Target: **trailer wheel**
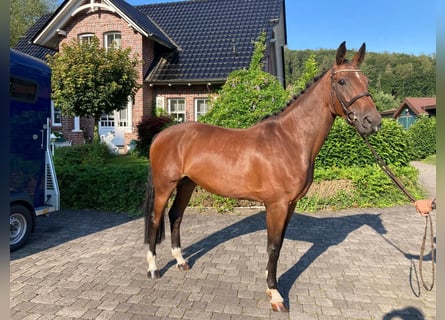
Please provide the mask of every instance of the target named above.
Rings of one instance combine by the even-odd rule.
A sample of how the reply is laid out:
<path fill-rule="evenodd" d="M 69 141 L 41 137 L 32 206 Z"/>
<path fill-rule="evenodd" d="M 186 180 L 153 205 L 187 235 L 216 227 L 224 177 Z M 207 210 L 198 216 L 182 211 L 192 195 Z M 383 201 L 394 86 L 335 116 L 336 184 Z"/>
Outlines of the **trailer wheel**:
<path fill-rule="evenodd" d="M 10 251 L 14 251 L 20 248 L 25 244 L 29 237 L 32 229 L 32 215 L 29 209 L 24 206 L 19 204 L 15 204 L 10 207 Z"/>

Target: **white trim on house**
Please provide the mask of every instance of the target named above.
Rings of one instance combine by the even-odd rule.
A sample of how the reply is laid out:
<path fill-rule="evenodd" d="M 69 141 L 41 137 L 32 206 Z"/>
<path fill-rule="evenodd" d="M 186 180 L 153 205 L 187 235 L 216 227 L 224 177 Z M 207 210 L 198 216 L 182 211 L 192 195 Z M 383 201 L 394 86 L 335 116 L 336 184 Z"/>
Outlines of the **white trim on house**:
<path fill-rule="evenodd" d="M 132 118 L 133 116 L 133 103 L 130 97 L 126 108 L 122 110 L 117 111 L 113 111 L 113 114 L 105 115 L 99 120 L 98 127 L 99 136 L 106 135 L 111 132 L 115 135 L 111 142 L 115 145 L 120 146 L 125 145 L 125 133 L 131 133 L 133 124 Z"/>
<path fill-rule="evenodd" d="M 61 127 L 62 125 L 62 117 L 61 110 L 55 107 L 54 102 L 55 101 L 51 100 L 51 126 L 54 127 Z M 56 109 L 59 111 L 57 111 L 58 117 L 56 117 Z M 60 121 L 56 122 L 56 120 L 57 119 Z"/>
<path fill-rule="evenodd" d="M 90 0 L 90 4 L 80 1 L 72 0 L 67 2 L 55 16 L 51 19 L 49 24 L 38 33 L 33 41 L 34 44 L 53 49 L 54 50 L 58 50 L 60 36 L 66 36 L 66 31 L 61 28 L 64 28 L 72 17 L 81 11 L 93 8 L 100 7 L 116 13 L 136 31 L 146 37 L 152 36 L 146 32 L 141 28 L 131 19 L 121 11 L 111 2 L 107 0 L 101 0 L 102 3 L 94 2 L 96 0 Z"/>
<path fill-rule="evenodd" d="M 167 99 L 168 103 L 168 114 L 173 116 L 175 121 L 178 123 L 185 122 L 186 120 L 186 99 L 184 98 L 169 98 Z"/>
<path fill-rule="evenodd" d="M 194 120 L 197 121 L 199 120 L 199 117 L 205 114 L 209 111 L 209 99 L 207 98 L 197 97 L 199 98 L 194 98 Z M 205 110 L 202 110 L 198 111 L 199 101 L 203 101 L 204 105 L 203 106 Z"/>
<path fill-rule="evenodd" d="M 80 118 L 79 116 L 75 116 L 74 119 L 74 127 L 72 131 L 73 132 L 82 132 L 81 128 L 80 127 Z"/>
<path fill-rule="evenodd" d="M 113 12 L 113 13 L 117 11 L 116 10 L 110 6 L 105 3 L 97 3 L 93 1 L 95 0 L 91 0 L 89 4 L 86 4 L 78 7 L 71 15 L 72 16 L 73 16 L 82 11 L 86 9 L 89 9 L 90 12 L 94 12 L 99 8 Z"/>

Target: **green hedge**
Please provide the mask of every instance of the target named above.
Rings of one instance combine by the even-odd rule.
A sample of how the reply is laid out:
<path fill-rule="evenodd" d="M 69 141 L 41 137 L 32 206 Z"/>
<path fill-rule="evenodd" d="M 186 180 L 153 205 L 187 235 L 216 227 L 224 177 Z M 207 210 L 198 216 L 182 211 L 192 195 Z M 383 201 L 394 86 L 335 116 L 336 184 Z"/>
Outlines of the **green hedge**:
<path fill-rule="evenodd" d="M 61 196 L 61 208 L 88 209 L 110 212 L 124 212 L 134 215 L 139 215 L 143 203 L 147 178 L 148 160 L 131 156 L 111 156 L 104 145 L 83 145 L 81 146 L 60 148 L 55 151 L 55 162 Z"/>
<path fill-rule="evenodd" d="M 417 119 L 414 123 L 408 130 L 408 140 L 410 145 L 411 157 L 414 160 L 418 160 L 427 158 L 429 156 L 436 154 L 436 118 L 424 116 Z"/>
<path fill-rule="evenodd" d="M 325 195 L 306 196 L 299 201 L 297 209 L 304 211 L 314 211 L 326 209 L 343 209 L 353 207 L 388 207 L 409 202 L 405 195 L 399 190 L 380 168 L 378 165 L 374 164 L 360 168 L 359 167 L 341 168 L 316 168 L 314 174 L 314 184 L 324 181 L 331 181 L 335 187 L 335 182 L 343 180 L 350 181 L 352 187 L 348 190 L 338 187 L 332 195 L 323 196 Z M 417 182 L 418 180 L 418 173 L 417 169 L 410 166 L 400 167 L 390 166 L 393 171 L 396 175 L 413 195 L 416 199 L 424 197 L 424 191 Z"/>
<path fill-rule="evenodd" d="M 56 167 L 69 167 L 81 165 L 88 165 L 99 166 L 103 165 L 111 160 L 113 156 L 110 152 L 105 144 L 93 143 L 92 144 L 74 145 L 70 147 L 66 147 L 56 148 L 55 151 L 54 162 Z"/>
<path fill-rule="evenodd" d="M 375 164 L 374 157 L 362 139 L 350 125 L 348 125 L 344 119 L 337 118 L 325 143 L 316 159 L 315 168 L 324 168 L 339 167 L 343 168 L 352 167 L 363 167 Z M 380 131 L 372 135 L 367 139 L 385 161 L 388 164 L 392 164 L 399 167 L 407 166 L 411 159 L 411 154 L 407 131 L 394 120 L 382 119 L 382 126 Z"/>

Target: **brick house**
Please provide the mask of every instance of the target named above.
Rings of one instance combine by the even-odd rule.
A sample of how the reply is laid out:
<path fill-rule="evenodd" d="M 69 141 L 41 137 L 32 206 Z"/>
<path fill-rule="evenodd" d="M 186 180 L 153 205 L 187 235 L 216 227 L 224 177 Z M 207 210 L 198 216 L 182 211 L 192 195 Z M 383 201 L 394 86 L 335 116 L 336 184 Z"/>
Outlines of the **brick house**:
<path fill-rule="evenodd" d="M 216 92 L 226 80 L 229 73 L 234 70 L 248 67 L 253 53 L 253 43 L 262 31 L 266 31 L 265 71 L 274 75 L 284 84 L 284 59 L 283 51 L 286 44 L 285 0 L 193 0 L 167 3 L 133 6 L 122 0 L 65 0 L 54 13 L 42 16 L 17 44 L 16 49 L 44 60 L 47 54 L 54 54 L 62 43 L 75 39 L 79 41 L 86 41 L 95 34 L 105 48 L 114 45 L 128 47 L 143 60 L 138 75 L 143 86 L 125 109 L 102 117 L 99 124 L 99 134 L 105 134 L 113 130 L 115 136 L 113 144 L 124 147 L 133 139 L 137 139 L 136 126 L 143 116 L 152 115 L 156 108 L 160 108 L 180 121 L 195 121 L 206 112 L 209 95 Z M 93 119 L 64 117 L 55 106 L 53 112 L 52 121 L 53 131 L 62 132 L 65 139 L 72 140 L 74 144 L 83 143 L 85 138 L 92 135 Z"/>

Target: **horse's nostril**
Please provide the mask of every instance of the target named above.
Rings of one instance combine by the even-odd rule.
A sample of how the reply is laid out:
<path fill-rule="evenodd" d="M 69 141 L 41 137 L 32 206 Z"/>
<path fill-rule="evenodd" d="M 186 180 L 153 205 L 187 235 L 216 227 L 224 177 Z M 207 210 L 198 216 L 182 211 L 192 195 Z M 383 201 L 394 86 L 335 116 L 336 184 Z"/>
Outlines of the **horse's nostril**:
<path fill-rule="evenodd" d="M 380 129 L 381 125 L 380 117 L 379 119 L 375 119 L 375 118 L 369 115 L 364 117 L 363 118 L 361 122 L 362 126 L 362 127 L 366 129 L 367 130 L 372 130 L 372 132 L 376 132 Z"/>
<path fill-rule="evenodd" d="M 372 121 L 369 119 L 370 118 L 366 116 L 363 120 L 363 122 L 364 126 L 368 127 L 372 125 Z"/>

